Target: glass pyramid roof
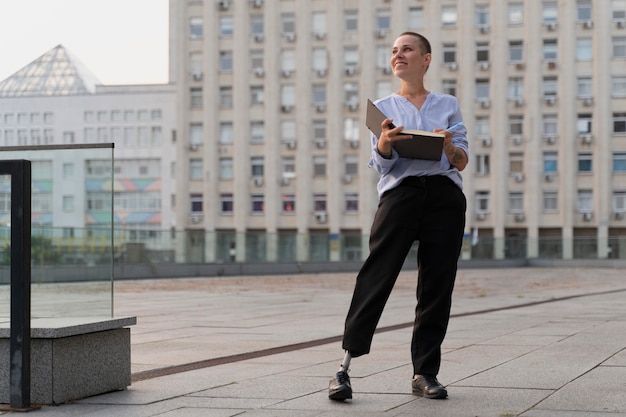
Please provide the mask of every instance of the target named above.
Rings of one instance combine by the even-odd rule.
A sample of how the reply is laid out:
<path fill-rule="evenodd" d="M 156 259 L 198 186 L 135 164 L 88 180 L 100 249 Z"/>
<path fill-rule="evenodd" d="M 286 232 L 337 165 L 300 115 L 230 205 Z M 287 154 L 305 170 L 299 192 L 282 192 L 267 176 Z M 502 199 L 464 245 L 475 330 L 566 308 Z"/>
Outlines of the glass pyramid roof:
<path fill-rule="evenodd" d="M 60 44 L 4 80 L 0 82 L 0 97 L 49 96 L 90 94 L 95 92 L 95 86 L 101 84 L 93 74 Z"/>

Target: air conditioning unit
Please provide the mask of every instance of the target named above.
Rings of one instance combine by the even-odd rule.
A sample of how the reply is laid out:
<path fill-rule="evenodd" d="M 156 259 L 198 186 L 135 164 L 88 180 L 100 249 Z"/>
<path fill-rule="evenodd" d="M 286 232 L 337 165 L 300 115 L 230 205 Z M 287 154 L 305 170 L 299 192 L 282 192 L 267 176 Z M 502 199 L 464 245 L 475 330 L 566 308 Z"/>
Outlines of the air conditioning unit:
<path fill-rule="evenodd" d="M 522 136 L 512 136 L 511 139 L 514 144 L 518 146 L 522 144 L 523 140 Z"/>
<path fill-rule="evenodd" d="M 281 71 L 281 75 L 285 78 L 287 78 L 291 77 L 292 73 L 292 71 L 288 69 L 285 69 Z"/>
<path fill-rule="evenodd" d="M 626 26 L 626 20 L 622 20 L 624 19 L 620 20 L 617 20 L 616 23 L 616 27 L 619 29 L 624 29 Z"/>
<path fill-rule="evenodd" d="M 193 71 L 192 74 L 192 79 L 195 81 L 201 81 L 203 78 L 203 72 L 201 71 Z"/>
<path fill-rule="evenodd" d="M 295 42 L 296 38 L 296 34 L 292 32 L 288 32 L 290 33 L 285 33 L 284 35 L 287 40 L 287 41 L 291 42 Z"/>
<path fill-rule="evenodd" d="M 483 147 L 490 147 L 492 145 L 492 141 L 491 138 L 487 137 L 483 137 L 481 140 L 481 143 Z"/>
<path fill-rule="evenodd" d="M 356 68 L 353 66 L 346 66 L 345 70 L 345 74 L 349 76 L 351 76 L 355 75 L 356 71 Z"/>
<path fill-rule="evenodd" d="M 217 4 L 219 9 L 222 10 L 228 10 L 230 6 L 230 0 L 218 0 Z"/>
<path fill-rule="evenodd" d="M 199 148 L 199 144 L 197 143 L 190 143 L 188 147 L 190 151 L 197 151 Z"/>
<path fill-rule="evenodd" d="M 556 97 L 552 96 L 548 96 L 544 97 L 544 99 L 545 103 L 549 106 L 551 106 L 555 105 L 556 101 Z"/>
<path fill-rule="evenodd" d="M 515 68 L 518 70 L 524 70 L 525 68 L 525 64 L 523 62 L 519 62 L 515 64 Z"/>
<path fill-rule="evenodd" d="M 593 141 L 593 136 L 589 134 L 585 134 L 580 137 L 581 139 L 581 143 L 585 145 L 590 145 Z"/>
<path fill-rule="evenodd" d="M 545 25 L 547 29 L 547 30 L 551 31 L 555 31 L 557 27 L 557 23 L 555 22 L 550 22 Z"/>
<path fill-rule="evenodd" d="M 524 181 L 525 177 L 523 173 L 519 172 L 517 173 L 515 173 L 514 176 L 515 181 L 519 183 Z"/>
<path fill-rule="evenodd" d="M 203 221 L 203 214 L 193 213 L 190 217 L 192 223 L 197 224 Z"/>
<path fill-rule="evenodd" d="M 544 176 L 545 181 L 548 182 L 553 182 L 555 178 L 555 175 L 552 173 L 546 173 Z"/>
<path fill-rule="evenodd" d="M 352 101 L 347 103 L 346 104 L 350 111 L 357 111 L 359 106 L 357 102 Z"/>
<path fill-rule="evenodd" d="M 490 108 L 490 100 L 488 99 L 480 99 L 479 101 L 481 108 L 487 109 Z"/>
<path fill-rule="evenodd" d="M 488 70 L 490 66 L 489 62 L 484 61 L 486 62 L 480 62 L 480 68 L 482 71 L 486 71 Z"/>
<path fill-rule="evenodd" d="M 480 33 L 483 34 L 488 34 L 490 30 L 489 26 L 487 25 L 481 25 L 479 28 Z"/>
<path fill-rule="evenodd" d="M 583 104 L 585 107 L 589 107 L 593 105 L 593 98 L 591 97 L 587 97 L 583 99 Z"/>
<path fill-rule="evenodd" d="M 343 182 L 347 184 L 352 182 L 352 176 L 348 174 L 345 174 L 343 178 Z"/>
<path fill-rule="evenodd" d="M 326 35 L 326 33 L 322 32 L 315 32 L 315 34 L 314 34 L 316 39 L 321 40 L 325 39 Z"/>
<path fill-rule="evenodd" d="M 326 75 L 326 69 L 318 69 L 317 71 L 317 75 L 320 77 L 325 77 Z"/>
<path fill-rule="evenodd" d="M 591 20 L 587 20 L 583 22 L 583 26 L 585 29 L 589 29 L 593 28 L 593 21 Z"/>
<path fill-rule="evenodd" d="M 316 110 L 318 113 L 322 113 L 326 110 L 326 106 L 323 104 L 320 104 L 316 105 Z"/>
<path fill-rule="evenodd" d="M 290 178 L 286 177 L 281 177 L 279 181 L 279 182 L 281 186 L 285 186 L 290 184 Z"/>
<path fill-rule="evenodd" d="M 477 212 L 476 215 L 476 219 L 480 221 L 485 220 L 486 218 L 486 213 L 484 212 Z"/>
<path fill-rule="evenodd" d="M 522 98 L 519 98 L 515 99 L 515 106 L 518 107 L 523 107 L 524 105 L 524 99 Z"/>
<path fill-rule="evenodd" d="M 389 32 L 386 30 L 376 30 L 375 35 L 376 37 L 381 39 L 386 37 Z"/>
<path fill-rule="evenodd" d="M 292 111 L 293 107 L 292 105 L 282 105 L 281 108 L 282 112 L 285 113 L 290 113 Z"/>
<path fill-rule="evenodd" d="M 549 145 L 554 145 L 556 142 L 556 136 L 549 135 L 544 137 L 544 141 Z"/>
<path fill-rule="evenodd" d="M 388 75 L 392 73 L 392 71 L 391 67 L 388 67 L 386 66 L 382 68 L 382 70 L 383 74 Z"/>
<path fill-rule="evenodd" d="M 587 222 L 592 220 L 593 218 L 593 213 L 591 212 L 586 212 L 582 213 L 582 219 Z"/>
<path fill-rule="evenodd" d="M 260 78 L 264 77 L 264 75 L 265 73 L 263 68 L 259 67 L 258 67 L 254 69 L 254 73 L 256 76 L 256 77 Z"/>
<path fill-rule="evenodd" d="M 327 221 L 327 213 L 325 212 L 316 212 L 315 215 L 316 221 L 319 223 L 326 223 Z"/>
<path fill-rule="evenodd" d="M 516 213 L 514 216 L 514 220 L 517 222 L 523 222 L 525 219 L 525 215 L 522 213 Z"/>
<path fill-rule="evenodd" d="M 349 142 L 350 148 L 355 149 L 357 149 L 359 146 L 359 141 L 357 140 L 350 140 Z"/>
<path fill-rule="evenodd" d="M 251 0 L 250 2 L 253 8 L 258 8 L 262 7 L 263 3 L 263 0 Z"/>
<path fill-rule="evenodd" d="M 556 61 L 548 61 L 547 64 L 548 69 L 553 70 L 555 70 L 557 68 L 557 64 Z"/>
<path fill-rule="evenodd" d="M 451 63 L 450 63 L 447 65 L 449 70 L 452 71 L 456 71 L 458 68 L 458 64 L 455 62 Z"/>
<path fill-rule="evenodd" d="M 624 218 L 624 212 L 622 211 L 615 211 L 614 214 L 614 218 L 617 220 L 623 220 Z"/>
<path fill-rule="evenodd" d="M 288 141 L 286 142 L 285 143 L 287 148 L 292 150 L 296 148 L 296 142 L 294 141 Z"/>
<path fill-rule="evenodd" d="M 262 42 L 264 40 L 264 36 L 262 33 L 258 33 L 253 35 L 255 42 Z"/>
<path fill-rule="evenodd" d="M 326 145 L 326 141 L 323 139 L 318 139 L 314 141 L 317 148 L 321 149 L 325 147 Z"/>
<path fill-rule="evenodd" d="M 264 180 L 263 182 L 263 177 L 259 176 L 255 176 L 254 178 L 253 176 L 253 184 L 258 187 L 263 186 Z"/>

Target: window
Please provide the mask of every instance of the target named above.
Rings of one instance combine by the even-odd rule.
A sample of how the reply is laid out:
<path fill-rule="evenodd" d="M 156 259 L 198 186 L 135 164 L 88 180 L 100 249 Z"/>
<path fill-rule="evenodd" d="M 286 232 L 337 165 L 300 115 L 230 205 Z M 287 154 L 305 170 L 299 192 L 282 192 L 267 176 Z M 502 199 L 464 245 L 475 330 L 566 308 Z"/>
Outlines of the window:
<path fill-rule="evenodd" d="M 189 21 L 189 33 L 190 39 L 201 39 L 203 36 L 203 19 L 200 17 L 192 17 Z"/>
<path fill-rule="evenodd" d="M 314 106 L 325 106 L 326 104 L 326 84 L 313 84 L 312 89 L 312 94 L 313 102 Z"/>
<path fill-rule="evenodd" d="M 296 31 L 296 18 L 294 13 L 281 13 L 281 31 L 283 35 L 294 35 Z"/>
<path fill-rule="evenodd" d="M 557 152 L 543 152 L 543 170 L 544 174 L 556 174 L 558 171 L 558 156 Z"/>
<path fill-rule="evenodd" d="M 53 113 L 51 112 L 44 112 L 43 115 L 43 123 L 46 124 L 52 124 L 54 121 Z"/>
<path fill-rule="evenodd" d="M 327 32 L 327 14 L 324 12 L 314 12 L 312 15 L 312 26 L 313 32 L 318 38 L 323 38 Z"/>
<path fill-rule="evenodd" d="M 626 212 L 626 191 L 614 191 L 613 194 L 612 199 L 613 203 L 613 211 L 618 212 L 622 213 Z"/>
<path fill-rule="evenodd" d="M 251 105 L 262 105 L 264 102 L 264 90 L 263 86 L 251 86 L 250 88 L 251 100 Z"/>
<path fill-rule="evenodd" d="M 344 99 L 346 104 L 352 106 L 358 105 L 359 101 L 358 88 L 358 83 L 354 82 L 345 82 L 344 85 Z"/>
<path fill-rule="evenodd" d="M 262 40 L 263 38 L 264 29 L 264 25 L 263 16 L 261 15 L 253 15 L 250 17 L 251 27 L 251 33 L 254 38 Z"/>
<path fill-rule="evenodd" d="M 512 63 L 516 63 L 523 62 L 524 57 L 523 56 L 523 42 L 521 41 L 510 41 L 509 44 L 509 61 Z"/>
<path fill-rule="evenodd" d="M 508 94 L 510 100 L 516 100 L 524 98 L 524 81 L 522 77 L 514 77 L 510 78 L 509 77 Z"/>
<path fill-rule="evenodd" d="M 190 72 L 195 79 L 201 79 L 203 72 L 203 57 L 202 52 L 194 51 L 189 53 L 189 68 Z"/>
<path fill-rule="evenodd" d="M 344 139 L 348 141 L 358 141 L 360 136 L 359 129 L 359 120 L 354 118 L 346 118 L 344 121 Z"/>
<path fill-rule="evenodd" d="M 622 173 L 626 172 L 626 152 L 614 152 L 613 155 L 613 172 L 618 172 Z"/>
<path fill-rule="evenodd" d="M 475 156 L 476 166 L 476 175 L 483 176 L 488 175 L 490 172 L 490 156 L 487 154 L 478 154 Z"/>
<path fill-rule="evenodd" d="M 193 146 L 202 145 L 204 137 L 203 128 L 203 123 L 191 123 L 189 131 L 189 144 Z"/>
<path fill-rule="evenodd" d="M 489 43 L 487 42 L 478 42 L 476 45 L 476 61 L 480 63 L 483 62 L 489 62 Z"/>
<path fill-rule="evenodd" d="M 189 164 L 189 179 L 192 180 L 202 180 L 203 176 L 202 174 L 203 168 L 203 163 L 202 159 L 197 159 L 193 158 L 195 159 L 190 159 Z"/>
<path fill-rule="evenodd" d="M 543 3 L 542 15 L 542 19 L 544 24 L 552 24 L 557 22 L 558 11 L 557 2 L 555 1 L 548 1 Z"/>
<path fill-rule="evenodd" d="M 135 121 L 135 112 L 132 110 L 125 110 L 124 113 L 124 121 L 128 122 L 133 121 Z"/>
<path fill-rule="evenodd" d="M 358 170 L 359 162 L 360 158 L 356 155 L 346 155 L 344 158 L 344 170 L 346 175 L 354 176 L 358 175 Z"/>
<path fill-rule="evenodd" d="M 93 111 L 85 111 L 84 114 L 84 120 L 86 123 L 90 123 L 95 122 L 95 115 Z M 25 118 L 26 114 L 24 113 L 19 113 L 18 116 L 18 124 L 25 124 L 26 116 Z"/>
<path fill-rule="evenodd" d="M 408 13 L 408 19 L 407 28 L 410 30 L 422 29 L 424 26 L 424 12 L 422 7 L 410 7 Z"/>
<path fill-rule="evenodd" d="M 489 119 L 488 117 L 480 116 L 482 117 L 477 117 L 475 123 L 475 132 L 478 137 L 488 137 L 490 134 L 490 124 Z"/>
<path fill-rule="evenodd" d="M 232 87 L 228 86 L 222 86 L 224 87 L 220 87 L 220 107 L 223 108 L 232 108 L 233 104 L 233 92 Z"/>
<path fill-rule="evenodd" d="M 391 13 L 389 9 L 380 9 L 376 11 L 376 30 L 383 33 L 388 33 L 391 29 Z"/>
<path fill-rule="evenodd" d="M 576 43 L 576 59 L 579 61 L 588 61 L 592 60 L 592 39 L 588 37 L 582 38 L 577 38 Z"/>
<path fill-rule="evenodd" d="M 557 94 L 557 86 L 558 82 L 557 77 L 552 76 L 548 76 L 543 78 L 543 82 L 542 86 L 543 92 L 543 97 L 555 97 Z"/>
<path fill-rule="evenodd" d="M 547 213 L 553 213 L 558 211 L 558 192 L 553 190 L 547 190 L 543 192 L 543 211 Z"/>
<path fill-rule="evenodd" d="M 557 39 L 543 39 L 543 61 L 556 61 L 557 57 Z"/>
<path fill-rule="evenodd" d="M 256 50 L 256 49 L 250 51 L 250 59 L 251 67 L 252 71 L 259 70 L 263 71 L 264 65 L 264 54 L 262 50 Z"/>
<path fill-rule="evenodd" d="M 250 124 L 250 142 L 253 143 L 260 143 L 264 142 L 264 122 L 262 121 L 252 121 Z"/>
<path fill-rule="evenodd" d="M 509 154 L 509 172 L 510 174 L 521 173 L 523 172 L 523 153 L 519 152 L 513 152 Z"/>
<path fill-rule="evenodd" d="M 442 8 L 442 12 L 441 16 L 442 24 L 444 28 L 449 28 L 456 27 L 457 23 L 457 10 L 455 5 L 443 5 Z"/>
<path fill-rule="evenodd" d="M 358 193 L 350 192 L 344 194 L 345 206 L 345 212 L 348 213 L 358 213 Z"/>
<path fill-rule="evenodd" d="M 512 136 L 518 136 L 523 134 L 523 115 L 512 115 L 510 116 L 509 117 L 509 134 Z"/>
<path fill-rule="evenodd" d="M 291 120 L 281 121 L 281 141 L 286 143 L 291 142 L 296 142 L 296 126 L 295 121 Z"/>
<path fill-rule="evenodd" d="M 612 82 L 611 86 L 612 96 L 615 97 L 626 97 L 626 76 L 622 75 L 617 75 L 612 77 Z"/>
<path fill-rule="evenodd" d="M 219 68 L 220 72 L 225 73 L 231 73 L 233 70 L 233 55 L 232 51 L 220 51 L 219 58 Z"/>
<path fill-rule="evenodd" d="M 252 214 L 263 214 L 264 210 L 264 195 L 262 194 L 252 194 L 251 197 L 251 206 Z"/>
<path fill-rule="evenodd" d="M 582 114 L 578 114 L 577 117 L 577 132 L 580 134 L 584 134 L 591 133 L 592 131 L 592 115 L 588 113 L 584 113 Z"/>
<path fill-rule="evenodd" d="M 232 144 L 234 135 L 233 134 L 233 126 L 232 122 L 221 122 L 220 125 L 220 144 Z"/>
<path fill-rule="evenodd" d="M 591 0 L 577 0 L 577 20 L 580 22 L 584 22 L 591 21 L 592 15 Z"/>
<path fill-rule="evenodd" d="M 73 212 L 74 210 L 74 196 L 68 195 L 64 195 L 63 198 L 62 202 L 63 206 L 63 211 L 66 212 Z"/>
<path fill-rule="evenodd" d="M 344 15 L 344 31 L 347 32 L 356 32 L 358 29 L 358 11 L 356 10 L 345 10 Z"/>
<path fill-rule="evenodd" d="M 326 175 L 326 156 L 314 156 L 313 159 L 313 176 L 316 177 L 325 177 Z"/>
<path fill-rule="evenodd" d="M 392 85 L 391 81 L 385 80 L 381 81 L 376 81 L 376 97 L 382 97 L 386 96 L 390 94 L 392 90 Z"/>
<path fill-rule="evenodd" d="M 613 37 L 612 41 L 613 45 L 613 58 L 617 58 L 621 59 L 626 58 L 626 37 Z"/>
<path fill-rule="evenodd" d="M 292 155 L 287 157 L 282 157 L 281 161 L 281 165 L 282 177 L 285 178 L 295 178 L 296 176 L 296 168 L 295 159 Z"/>
<path fill-rule="evenodd" d="M 582 152 L 577 155 L 578 173 L 591 173 L 593 168 L 593 163 L 592 154 L 589 152 Z"/>
<path fill-rule="evenodd" d="M 444 64 L 456 63 L 457 61 L 457 48 L 455 43 L 444 43 L 443 46 L 443 60 Z"/>
<path fill-rule="evenodd" d="M 114 122 L 121 122 L 122 120 L 122 112 L 119 110 L 112 110 L 111 113 L 111 120 Z"/>
<path fill-rule="evenodd" d="M 219 158 L 219 179 L 233 179 L 234 168 L 233 159 L 229 157 Z"/>
<path fill-rule="evenodd" d="M 593 195 L 592 190 L 578 190 L 577 203 L 577 208 L 580 213 L 591 212 L 593 209 Z"/>
<path fill-rule="evenodd" d="M 154 120 L 161 120 L 162 118 L 162 111 L 159 109 L 153 109 L 151 112 L 151 119 Z"/>
<path fill-rule="evenodd" d="M 313 70 L 321 74 L 325 74 L 328 67 L 328 53 L 326 48 L 313 48 L 312 55 L 312 62 Z"/>
<path fill-rule="evenodd" d="M 285 214 L 294 214 L 295 212 L 295 194 L 291 193 L 283 193 L 281 196 L 281 200 L 282 212 Z"/>
<path fill-rule="evenodd" d="M 162 130 L 161 126 L 154 126 L 152 127 L 151 128 L 151 145 L 154 146 L 161 146 L 163 137 L 162 134 Z M 112 137 L 115 130 L 113 127 L 112 132 Z"/>
<path fill-rule="evenodd" d="M 613 113 L 613 133 L 616 134 L 622 135 L 626 134 L 626 113 Z"/>
<path fill-rule="evenodd" d="M 488 213 L 490 210 L 490 195 L 489 191 L 477 191 L 475 195 L 476 200 L 476 204 L 475 209 L 477 213 Z"/>
<path fill-rule="evenodd" d="M 475 5 L 475 22 L 476 26 L 480 28 L 489 26 L 489 5 Z"/>
<path fill-rule="evenodd" d="M 281 52 L 281 69 L 284 76 L 289 76 L 295 71 L 296 67 L 296 55 L 294 49 L 283 49 Z"/>
<path fill-rule="evenodd" d="M 202 214 L 203 210 L 203 198 L 202 194 L 191 194 L 190 197 L 190 210 L 191 214 Z"/>
<path fill-rule="evenodd" d="M 508 25 L 519 25 L 523 24 L 524 18 L 523 7 L 523 3 L 519 3 L 515 2 L 516 3 L 508 3 Z"/>
<path fill-rule="evenodd" d="M 63 163 L 63 178 L 72 178 L 74 175 L 74 164 L 72 163 Z"/>
<path fill-rule="evenodd" d="M 250 161 L 251 165 L 251 176 L 254 177 L 263 177 L 264 173 L 264 157 L 262 156 L 254 156 L 256 157 L 251 157 Z"/>
<path fill-rule="evenodd" d="M 555 136 L 557 133 L 557 116 L 553 114 L 547 114 L 543 115 L 542 122 L 543 128 L 543 132 L 544 136 Z"/>
<path fill-rule="evenodd" d="M 344 67 L 347 71 L 348 69 L 355 70 L 359 66 L 359 60 L 358 47 L 348 46 L 344 48 L 343 56 L 344 62 Z"/>
<path fill-rule="evenodd" d="M 509 192 L 509 213 L 523 213 L 524 209 L 524 196 L 523 192 Z"/>
<path fill-rule="evenodd" d="M 225 194 L 220 194 L 220 213 L 224 215 L 229 215 L 233 214 L 234 204 L 233 194 L 231 193 L 223 193 Z"/>
<path fill-rule="evenodd" d="M 314 194 L 313 197 L 313 206 L 314 212 L 326 212 L 327 208 L 327 201 L 326 194 L 325 194 L 319 193 L 321 194 Z"/>
<path fill-rule="evenodd" d="M 442 80 L 442 91 L 446 94 L 456 96 L 457 85 L 456 80 L 457 79 L 446 79 Z M 383 95 L 378 95 L 381 96 Z"/>
<path fill-rule="evenodd" d="M 313 137 L 314 141 L 325 141 L 326 139 L 326 121 L 324 120 L 314 120 L 312 124 L 313 132 Z"/>
<path fill-rule="evenodd" d="M 617 21 L 624 22 L 626 19 L 626 0 L 612 0 L 612 17 L 613 21 Z"/>
<path fill-rule="evenodd" d="M 478 100 L 482 100 L 490 98 L 489 97 L 489 80 L 485 79 L 478 79 L 476 82 L 476 97 Z"/>
<path fill-rule="evenodd" d="M 229 38 L 233 36 L 233 31 L 234 25 L 232 16 L 228 15 L 228 16 L 219 16 L 220 36 L 223 38 Z"/>
<path fill-rule="evenodd" d="M 582 77 L 577 77 L 577 97 L 581 98 L 585 98 L 592 97 L 592 78 L 587 76 Z"/>
<path fill-rule="evenodd" d="M 202 88 L 191 88 L 190 91 L 190 107 L 193 109 L 201 109 L 203 106 L 203 92 Z"/>

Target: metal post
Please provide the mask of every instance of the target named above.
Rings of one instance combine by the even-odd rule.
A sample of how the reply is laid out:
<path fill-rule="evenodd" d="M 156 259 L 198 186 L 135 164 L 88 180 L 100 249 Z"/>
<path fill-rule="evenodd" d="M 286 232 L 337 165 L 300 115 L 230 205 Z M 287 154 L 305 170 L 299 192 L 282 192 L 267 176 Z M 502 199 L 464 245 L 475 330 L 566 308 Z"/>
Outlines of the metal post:
<path fill-rule="evenodd" d="M 0 174 L 11 175 L 11 262 L 10 266 L 11 282 L 10 355 L 10 408 L 22 410 L 30 409 L 31 364 L 30 333 L 31 295 L 30 291 L 31 279 L 31 162 L 26 160 L 0 161 Z"/>

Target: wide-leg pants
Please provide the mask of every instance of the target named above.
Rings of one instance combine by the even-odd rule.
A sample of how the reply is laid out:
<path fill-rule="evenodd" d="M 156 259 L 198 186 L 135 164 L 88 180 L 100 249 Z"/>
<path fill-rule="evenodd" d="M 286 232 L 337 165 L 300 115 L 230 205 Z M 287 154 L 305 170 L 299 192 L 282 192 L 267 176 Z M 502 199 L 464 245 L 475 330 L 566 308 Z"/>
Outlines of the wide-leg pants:
<path fill-rule="evenodd" d="M 387 192 L 381 197 L 371 230 L 369 245 L 371 252 L 358 273 L 351 303 L 346 319 L 342 347 L 355 357 L 369 353 L 374 333 L 384 308 L 408 253 L 414 241 L 419 241 L 417 260 L 418 271 L 416 296 L 417 302 L 411 348 L 412 360 L 415 374 L 438 374 L 441 360 L 441 345 L 446 333 L 450 314 L 452 295 L 463 237 L 465 222 L 466 200 L 462 190 L 445 176 L 408 177 L 397 187 Z"/>

